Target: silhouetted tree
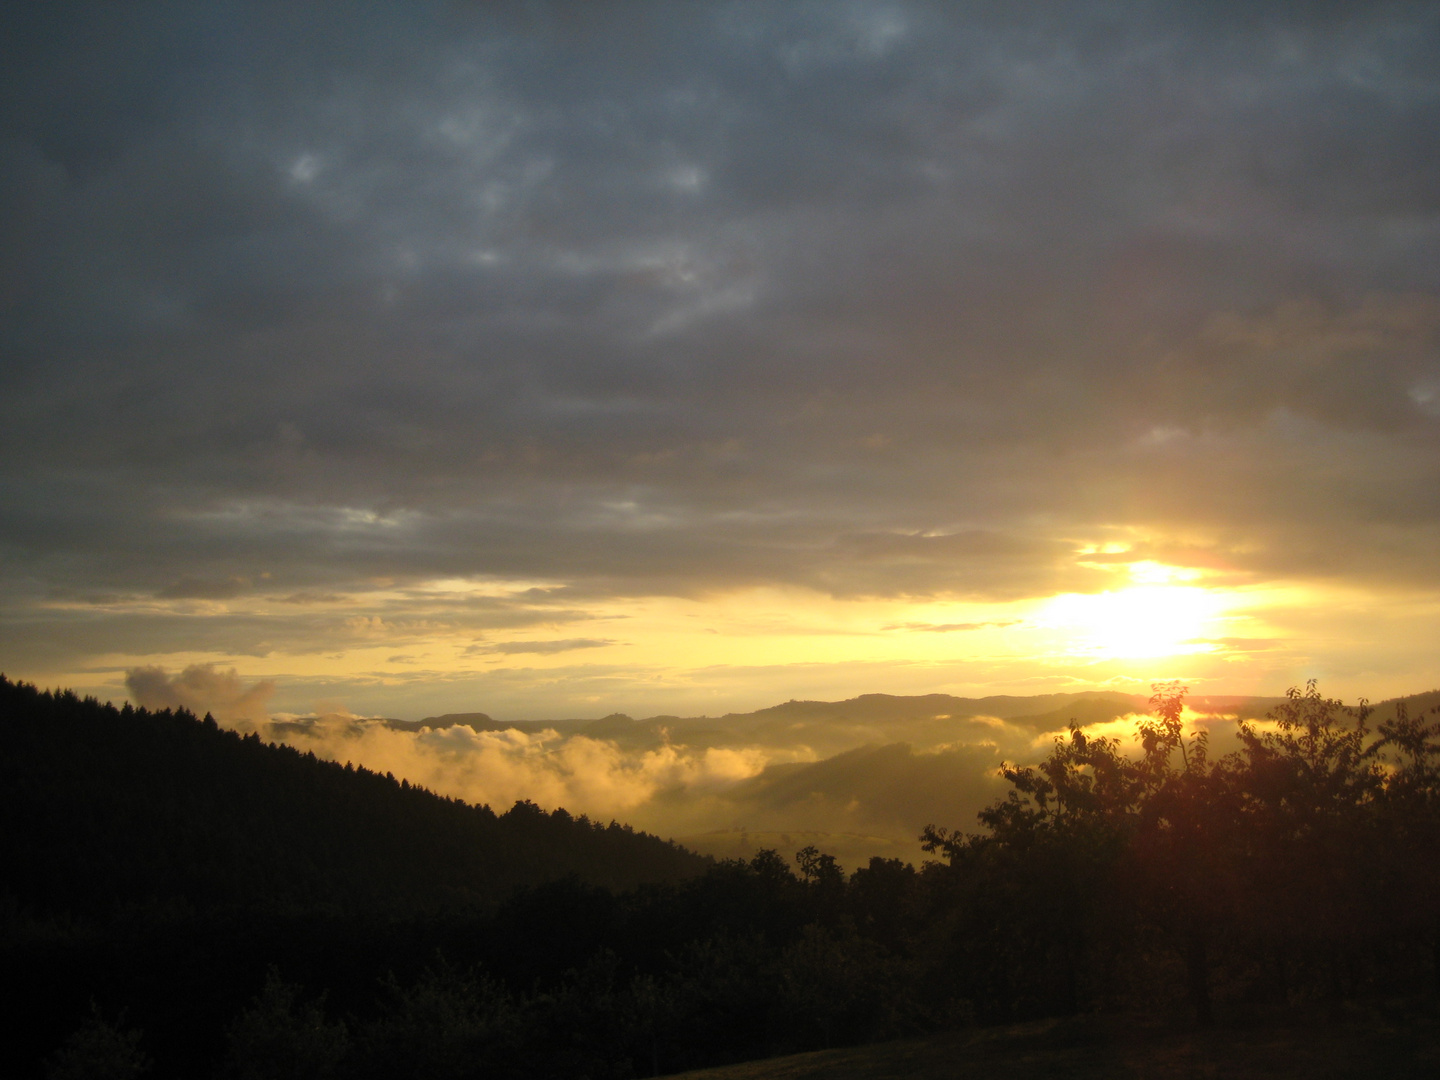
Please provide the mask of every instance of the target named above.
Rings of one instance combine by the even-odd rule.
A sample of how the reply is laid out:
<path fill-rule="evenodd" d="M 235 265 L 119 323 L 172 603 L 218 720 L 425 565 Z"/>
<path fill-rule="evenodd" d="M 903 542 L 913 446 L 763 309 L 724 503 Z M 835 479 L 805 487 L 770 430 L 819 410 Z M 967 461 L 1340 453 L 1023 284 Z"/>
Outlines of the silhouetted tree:
<path fill-rule="evenodd" d="M 1153 717 L 1136 723 L 1143 757 L 1134 765 L 1136 826 L 1132 843 L 1132 879 L 1147 917 L 1158 925 L 1185 963 L 1187 996 L 1199 1022 L 1212 1023 L 1211 953 L 1214 937 L 1235 918 L 1239 884 L 1233 856 L 1239 829 L 1234 762 L 1212 763 L 1208 753 L 1208 732 L 1201 730 L 1186 738 L 1183 721 L 1185 687 L 1175 682 L 1154 685 L 1150 703 Z"/>
<path fill-rule="evenodd" d="M 391 976 L 385 980 L 381 1013 L 357 1035 L 355 1072 L 362 1077 L 411 1077 L 415 1080 L 460 1080 L 487 1075 L 511 1061 L 518 1043 L 521 1018 L 510 995 L 496 983 L 478 972 L 462 970 L 438 956 L 413 984 L 402 985 Z"/>
<path fill-rule="evenodd" d="M 47 1080 L 132 1080 L 150 1070 L 151 1061 L 140 1049 L 142 1034 L 123 1025 L 123 1018 L 115 1023 L 107 1021 L 92 1001 L 89 1015 L 46 1062 L 45 1073 Z"/>
<path fill-rule="evenodd" d="M 1265 939 L 1281 950 L 1283 966 L 1294 958 L 1325 971 L 1328 995 L 1343 996 L 1353 989 L 1354 951 L 1363 937 L 1374 931 L 1365 897 L 1377 862 L 1395 857 L 1377 834 L 1376 802 L 1384 790 L 1385 776 L 1377 758 L 1381 743 L 1370 739 L 1366 705 L 1354 710 L 1321 695 L 1312 679 L 1303 691 L 1292 687 L 1285 703 L 1267 714 L 1268 726 L 1240 723 L 1239 733 L 1243 748 L 1235 765 L 1244 818 L 1243 838 L 1247 845 L 1246 910 Z"/>
<path fill-rule="evenodd" d="M 88 994 L 122 1005 L 144 1025 L 157 1076 L 239 1076 L 629 1078 L 966 1023 L 1189 1002 L 1200 1021 L 1245 1000 L 1405 991 L 1440 973 L 1440 721 L 1399 707 L 1370 730 L 1368 713 L 1298 688 L 1264 720 L 1239 725 L 1240 750 L 1215 758 L 1204 728 L 1187 727 L 1184 686 L 1157 683 L 1135 750 L 1072 722 L 1037 765 L 1004 765 L 1010 793 L 982 811 L 976 833 L 927 826 L 921 841 L 938 859 L 920 867 L 877 857 L 850 875 L 817 847 L 712 863 L 612 822 L 605 826 L 522 801 L 500 815 L 375 774 L 241 737 L 183 713 L 118 710 L 66 693 L 45 694 L 0 680 L 0 719 L 8 753 L 0 759 L 0 856 L 7 868 L 0 965 L 28 993 L 6 1013 L 0 1050 L 22 1075 L 75 1024 Z M 136 1033 L 92 1014 L 47 1061 L 51 1076 L 133 1076 L 148 1065 Z M 312 998 L 274 972 L 297 973 Z M 272 963 L 259 996 L 244 1001 Z"/>
<path fill-rule="evenodd" d="M 270 968 L 263 988 L 252 1003 L 228 1026 L 226 1055 L 220 1075 L 237 1080 L 322 1080 L 335 1074 L 349 1051 L 350 1041 L 345 1023 L 326 1019 L 323 999 L 303 1002 L 299 986 L 285 982 L 274 967 Z"/>
<path fill-rule="evenodd" d="M 1408 939 L 1429 948 L 1433 991 L 1440 993 L 1440 895 L 1440 719 L 1440 706 L 1412 717 L 1405 702 L 1397 702 L 1393 719 L 1378 724 L 1379 753 L 1386 768 L 1384 796 L 1377 810 L 1382 817 L 1386 856 L 1382 873 L 1372 880 L 1381 901 L 1379 916 L 1381 923 Z"/>

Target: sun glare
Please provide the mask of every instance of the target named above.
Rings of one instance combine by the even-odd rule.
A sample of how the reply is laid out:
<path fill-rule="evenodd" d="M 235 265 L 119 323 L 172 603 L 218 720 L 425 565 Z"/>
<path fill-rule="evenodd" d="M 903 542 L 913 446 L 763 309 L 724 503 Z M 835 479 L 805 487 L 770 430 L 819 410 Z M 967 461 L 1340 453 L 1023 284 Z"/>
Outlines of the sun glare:
<path fill-rule="evenodd" d="M 1064 594 L 1053 598 L 1044 609 L 1043 622 L 1068 638 L 1071 650 L 1112 658 L 1142 658 L 1188 654 L 1213 651 L 1214 644 L 1203 640 L 1224 607 L 1220 596 L 1199 586 L 1141 584 L 1130 587 L 1096 594 Z"/>

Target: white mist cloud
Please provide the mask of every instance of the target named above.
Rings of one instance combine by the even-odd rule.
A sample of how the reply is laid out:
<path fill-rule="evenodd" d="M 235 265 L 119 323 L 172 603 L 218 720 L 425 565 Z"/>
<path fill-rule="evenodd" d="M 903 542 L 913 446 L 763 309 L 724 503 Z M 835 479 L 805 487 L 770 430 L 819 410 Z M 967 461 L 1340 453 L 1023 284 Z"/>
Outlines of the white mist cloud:
<path fill-rule="evenodd" d="M 323 703 L 312 716 L 280 719 L 268 725 L 236 725 L 326 759 L 354 763 L 500 812 L 522 799 L 602 820 L 618 820 L 717 854 L 731 855 L 729 833 L 745 829 L 785 849 L 799 833 L 856 866 L 875 853 L 922 859 L 916 836 L 927 822 L 973 829 L 977 809 L 1001 795 L 998 768 L 1001 759 L 1032 761 L 1044 756 L 1054 735 L 994 718 L 955 719 L 943 744 L 925 739 L 924 725 L 837 726 L 825 736 L 816 730 L 682 731 L 674 740 L 662 731 L 658 743 L 547 730 L 476 730 L 463 724 L 415 731 L 393 727 L 381 719 L 358 717 L 334 703 Z M 938 730 L 948 718 L 927 722 Z"/>
<path fill-rule="evenodd" d="M 771 762 L 794 760 L 794 752 L 760 747 L 694 749 L 668 743 L 645 751 L 626 750 L 613 741 L 552 731 L 476 731 L 464 725 L 415 732 L 390 728 L 382 721 L 357 718 L 337 710 L 301 721 L 272 725 L 268 734 L 276 740 L 331 760 L 354 762 L 378 772 L 389 772 L 440 793 L 503 810 L 521 798 L 602 819 L 629 815 L 663 791 L 685 797 L 720 790 L 761 773 Z"/>
<path fill-rule="evenodd" d="M 195 664 L 172 676 L 159 667 L 133 669 L 126 678 L 131 695 L 140 706 L 211 711 L 224 725 L 339 762 L 348 762 L 502 812 L 519 799 L 601 820 L 619 820 L 718 855 L 744 854 L 758 844 L 790 851 L 812 841 L 853 867 L 876 853 L 917 860 L 925 857 L 916 839 L 926 823 L 974 830 L 977 810 L 1005 794 L 1000 762 L 1034 763 L 1049 753 L 1067 715 L 1084 711 L 1086 703 L 1037 697 L 1032 707 L 1053 712 L 1011 717 L 933 712 L 941 703 L 922 698 L 832 703 L 800 702 L 712 721 L 702 718 L 637 721 L 612 716 L 586 732 L 582 720 L 487 731 L 459 723 L 421 728 L 357 714 L 337 700 L 316 701 L 310 715 L 266 714 L 270 682 L 247 684 L 235 671 Z M 1143 711 L 1128 709 L 1122 701 L 1089 702 L 1088 733 L 1114 738 L 1126 754 L 1139 754 L 1135 726 Z M 1216 755 L 1233 750 L 1233 719 L 1224 713 L 1186 711 L 1189 734 L 1210 729 Z"/>

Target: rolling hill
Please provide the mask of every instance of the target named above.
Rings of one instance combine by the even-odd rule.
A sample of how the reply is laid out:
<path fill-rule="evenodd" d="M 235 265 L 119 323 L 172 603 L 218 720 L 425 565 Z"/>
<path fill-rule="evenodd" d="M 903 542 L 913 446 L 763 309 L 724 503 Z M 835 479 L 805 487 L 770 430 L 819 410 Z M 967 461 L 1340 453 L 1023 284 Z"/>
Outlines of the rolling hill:
<path fill-rule="evenodd" d="M 237 734 L 185 713 L 120 709 L 66 693 L 50 694 L 0 678 L 0 818 L 0 857 L 6 867 L 5 904 L 17 912 L 105 919 L 125 910 L 179 906 L 200 912 L 247 909 L 402 910 L 493 904 L 520 887 L 571 876 L 596 885 L 623 890 L 651 881 L 675 881 L 704 871 L 705 860 L 650 835 L 520 803 L 502 813 L 439 796 L 406 782 Z"/>

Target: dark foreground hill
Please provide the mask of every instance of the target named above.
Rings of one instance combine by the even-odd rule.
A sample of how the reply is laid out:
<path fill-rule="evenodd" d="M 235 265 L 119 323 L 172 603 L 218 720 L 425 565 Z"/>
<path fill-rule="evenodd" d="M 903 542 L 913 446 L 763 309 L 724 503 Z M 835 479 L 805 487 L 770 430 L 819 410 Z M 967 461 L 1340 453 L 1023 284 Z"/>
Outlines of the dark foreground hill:
<path fill-rule="evenodd" d="M 624 890 L 646 882 L 674 881 L 703 872 L 707 861 L 655 837 L 520 803 L 503 814 L 442 797 L 395 779 L 233 733 L 183 712 L 119 709 L 67 693 L 50 694 L 0 678 L 0 864 L 5 865 L 4 904 L 35 917 L 103 919 L 144 908 L 204 912 L 243 910 L 391 911 L 492 904 L 521 887 L 573 875 L 595 885 Z"/>
<path fill-rule="evenodd" d="M 97 1007 L 95 1031 L 143 1030 L 142 1050 L 156 1059 L 150 1076 L 207 1075 L 223 1047 L 227 1023 L 255 993 L 272 964 L 324 991 L 343 1008 L 376 1000 L 391 972 L 408 978 L 439 955 L 479 954 L 523 985 L 592 948 L 587 939 L 617 894 L 693 879 L 712 863 L 653 836 L 520 802 L 503 814 L 430 793 L 405 782 L 239 735 L 183 712 L 120 709 L 66 692 L 47 693 L 0 678 L 0 986 L 11 1003 L 0 1018 L 0 1076 L 39 1076 L 41 1061 Z"/>
<path fill-rule="evenodd" d="M 816 848 L 708 865 L 658 840 L 522 806 L 502 816 L 229 734 L 186 716 L 121 711 L 0 681 L 5 877 L 0 902 L 0 1076 L 85 1076 L 136 1077 L 148 1057 L 150 1080 L 208 1077 L 432 1078 L 436 1080 L 621 1080 L 831 1048 L 830 1055 L 748 1066 L 732 1076 L 1430 1075 L 1440 960 L 1434 902 L 1440 886 L 1440 717 L 1396 701 L 1370 715 L 1298 687 L 1258 725 L 1240 725 L 1235 750 L 1220 755 L 1183 724 L 1184 688 L 1161 684 L 1132 746 L 1075 724 L 1038 765 L 1005 769 L 1006 791 L 980 813 L 981 833 L 955 825 L 926 827 L 922 866 L 877 857 L 851 873 Z M 997 1026 L 1058 1017 L 1065 1021 L 1010 1038 Z"/>
<path fill-rule="evenodd" d="M 683 1080 L 1114 1080 L 1122 1078 L 1257 1080 L 1272 1077 L 1304 1077 L 1308 1080 L 1431 1078 L 1440 1074 L 1440 1021 L 1432 1011 L 1354 1008 L 1324 1013 L 1295 1012 L 1243 1026 L 1203 1029 L 1133 1017 L 1087 1017 L 973 1030 L 869 1046 L 813 1052 L 686 1073 Z"/>

